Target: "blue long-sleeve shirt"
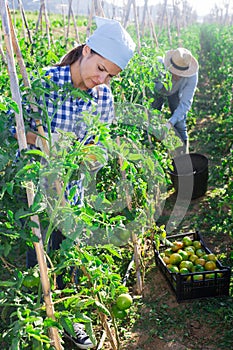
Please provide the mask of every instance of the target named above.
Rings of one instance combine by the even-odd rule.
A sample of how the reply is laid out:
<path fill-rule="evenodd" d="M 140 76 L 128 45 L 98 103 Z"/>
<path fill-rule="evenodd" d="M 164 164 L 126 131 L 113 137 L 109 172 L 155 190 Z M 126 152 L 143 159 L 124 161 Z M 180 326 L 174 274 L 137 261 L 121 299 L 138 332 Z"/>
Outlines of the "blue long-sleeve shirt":
<path fill-rule="evenodd" d="M 162 95 L 166 96 L 170 96 L 175 93 L 178 92 L 179 102 L 178 106 L 173 113 L 169 120 L 169 122 L 173 125 L 174 125 L 178 122 L 182 121 L 186 116 L 192 105 L 193 99 L 197 85 L 198 81 L 198 71 L 196 74 L 190 77 L 180 77 L 180 79 L 179 80 L 172 83 L 172 89 L 170 90 L 166 90 L 161 82 L 157 82 L 155 85 L 155 89 Z M 159 58 L 160 63 L 163 63 L 163 59 Z"/>
<path fill-rule="evenodd" d="M 198 75 L 197 72 L 194 76 L 188 77 L 181 77 L 179 81 L 180 83 L 178 91 L 179 101 L 178 107 L 177 107 L 169 120 L 172 125 L 174 125 L 178 122 L 184 119 L 190 109 L 192 105 L 193 99 L 197 84 L 198 80 Z"/>

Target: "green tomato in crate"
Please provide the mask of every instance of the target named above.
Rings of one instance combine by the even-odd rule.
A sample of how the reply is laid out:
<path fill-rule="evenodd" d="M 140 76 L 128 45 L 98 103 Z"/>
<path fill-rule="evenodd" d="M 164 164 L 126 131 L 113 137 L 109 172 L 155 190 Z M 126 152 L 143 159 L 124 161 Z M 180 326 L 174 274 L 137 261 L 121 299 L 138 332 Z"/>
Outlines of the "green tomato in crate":
<path fill-rule="evenodd" d="M 204 266 L 206 264 L 206 260 L 201 257 L 199 257 L 194 261 L 195 265 L 199 265 Z"/>
<path fill-rule="evenodd" d="M 193 264 L 191 261 L 187 260 L 183 261 L 182 260 L 179 266 L 180 270 L 182 268 L 186 268 L 190 271 L 192 270 Z"/>
<path fill-rule="evenodd" d="M 198 257 L 202 257 L 203 256 L 206 254 L 204 249 L 200 248 L 198 249 L 197 249 L 195 253 Z"/>
<path fill-rule="evenodd" d="M 180 269 L 180 273 L 183 274 L 187 274 L 191 272 L 186 268 L 185 269 L 184 267 Z"/>
<path fill-rule="evenodd" d="M 165 248 L 164 252 L 166 256 L 170 257 L 170 255 L 172 255 L 174 253 L 172 249 L 170 247 L 166 249 Z"/>
<path fill-rule="evenodd" d="M 205 270 L 204 266 L 200 265 L 201 264 L 197 264 L 193 266 L 191 270 L 191 272 L 201 272 L 205 271 Z"/>
<path fill-rule="evenodd" d="M 178 267 L 176 265 L 168 264 L 167 267 L 170 272 L 175 273 L 179 273 L 180 271 Z"/>
<path fill-rule="evenodd" d="M 188 236 L 184 236 L 182 240 L 183 244 L 183 245 L 187 247 L 187 246 L 191 246 L 193 242 L 191 238 Z"/>
<path fill-rule="evenodd" d="M 167 266 L 170 262 L 170 258 L 168 256 L 164 256 L 162 259 Z"/>
<path fill-rule="evenodd" d="M 208 254 L 207 253 L 203 255 L 202 254 L 202 258 L 206 260 L 207 262 L 208 258 Z"/>
<path fill-rule="evenodd" d="M 198 257 L 196 254 L 191 254 L 193 255 L 189 255 L 188 259 L 192 262 L 195 263 L 195 260 L 199 258 Z"/>
<path fill-rule="evenodd" d="M 213 261 L 206 261 L 204 266 L 206 271 L 214 271 L 216 268 L 217 267 L 215 262 Z"/>
<path fill-rule="evenodd" d="M 178 253 L 173 253 L 169 258 L 169 263 L 172 265 L 178 265 L 180 264 L 182 260 L 182 256 Z"/>
<path fill-rule="evenodd" d="M 194 249 L 198 249 L 202 248 L 202 245 L 200 241 L 196 240 L 195 239 L 192 243 L 192 245 L 196 248 Z"/>
<path fill-rule="evenodd" d="M 182 249 L 184 245 L 182 241 L 174 241 L 171 248 L 172 248 L 173 251 L 176 252 L 180 249 Z"/>
<path fill-rule="evenodd" d="M 199 281 L 203 280 L 203 275 L 201 274 L 196 274 L 198 275 L 193 275 L 193 280 L 195 281 Z"/>
<path fill-rule="evenodd" d="M 217 260 L 217 258 L 215 254 L 211 253 L 207 254 L 207 260 L 216 262 Z"/>
<path fill-rule="evenodd" d="M 184 249 L 188 254 L 189 256 L 195 254 L 195 249 L 192 247 L 190 246 L 185 247 Z"/>
<path fill-rule="evenodd" d="M 180 249 L 176 252 L 181 255 L 183 261 L 184 260 L 188 260 L 189 255 L 188 254 L 185 250 L 181 249 Z"/>

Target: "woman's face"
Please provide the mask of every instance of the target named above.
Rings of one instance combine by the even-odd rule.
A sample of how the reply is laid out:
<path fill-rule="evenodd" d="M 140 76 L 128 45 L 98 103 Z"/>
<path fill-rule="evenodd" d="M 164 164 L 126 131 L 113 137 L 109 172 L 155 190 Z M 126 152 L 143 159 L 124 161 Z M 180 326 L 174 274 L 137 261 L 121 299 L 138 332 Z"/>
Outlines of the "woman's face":
<path fill-rule="evenodd" d="M 83 55 L 81 59 L 71 64 L 71 75 L 74 87 L 78 88 L 82 90 L 86 90 L 94 87 L 101 84 L 108 84 L 109 80 L 121 72 L 121 68 L 120 68 L 115 64 L 99 55 L 91 53 L 91 50 L 86 44 L 83 49 Z"/>

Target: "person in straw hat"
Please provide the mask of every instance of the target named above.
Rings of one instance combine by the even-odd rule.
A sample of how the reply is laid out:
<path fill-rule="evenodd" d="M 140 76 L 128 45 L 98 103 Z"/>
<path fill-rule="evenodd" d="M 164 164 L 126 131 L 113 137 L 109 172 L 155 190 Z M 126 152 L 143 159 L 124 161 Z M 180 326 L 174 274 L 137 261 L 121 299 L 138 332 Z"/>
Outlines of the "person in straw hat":
<path fill-rule="evenodd" d="M 51 152 L 59 141 L 59 130 L 66 132 L 71 132 L 78 141 L 83 142 L 88 132 L 88 127 L 83 120 L 82 115 L 88 112 L 92 115 L 99 115 L 100 122 L 111 124 L 114 118 L 114 113 L 113 96 L 109 84 L 110 80 L 121 72 L 127 65 L 129 61 L 133 56 L 135 48 L 135 44 L 130 36 L 118 21 L 99 17 L 95 17 L 97 28 L 87 39 L 85 43 L 74 48 L 62 57 L 61 61 L 52 67 L 46 68 L 45 73 L 47 79 L 41 80 L 46 90 L 46 95 L 38 99 L 39 110 L 45 132 L 48 132 L 48 124 L 46 118 L 42 116 L 45 109 L 50 121 L 50 128 L 52 133 Z M 83 325 L 74 322 L 73 326 L 76 337 L 72 337 L 67 334 L 79 349 L 86 349 L 93 348 L 94 345 L 85 331 Z M 71 183 L 66 190 L 67 199 L 73 187 L 77 188 L 77 192 L 72 200 L 72 205 L 82 205 L 83 199 L 83 192 L 82 178 Z M 35 121 L 31 120 L 31 131 L 27 131 L 27 143 L 32 147 L 43 148 L 42 140 L 36 129 Z M 60 230 L 55 230 L 52 235 L 50 244 L 53 250 L 59 249 L 61 244 L 65 237 Z M 27 251 L 27 268 L 34 267 L 37 263 L 35 251 L 32 248 Z M 67 89 L 68 83 L 75 89 L 79 89 L 87 93 L 85 98 L 77 97 L 68 94 Z M 63 289 L 65 286 L 61 274 L 57 280 L 58 289 Z M 87 143 L 92 143 L 91 135 Z M 63 94 L 58 96 L 58 89 Z M 43 104 L 43 99 L 45 99 L 46 109 Z M 60 103 L 54 103 L 60 99 Z M 52 85 L 47 81 L 52 81 Z M 17 137 L 16 131 L 14 136 Z"/>
<path fill-rule="evenodd" d="M 184 48 L 178 48 L 176 49 L 167 51 L 163 59 L 161 56 L 157 60 L 164 65 L 165 69 L 169 71 L 172 75 L 172 85 L 171 89 L 166 89 L 161 81 L 155 81 L 155 95 L 152 107 L 161 111 L 166 98 L 167 99 L 170 110 L 172 114 L 165 127 L 169 130 L 172 126 L 183 143 L 182 152 L 187 153 L 189 152 L 189 145 L 186 121 L 188 111 L 189 111 L 192 105 L 194 95 L 198 81 L 198 72 L 199 66 L 197 60 L 195 59 L 190 51 Z"/>

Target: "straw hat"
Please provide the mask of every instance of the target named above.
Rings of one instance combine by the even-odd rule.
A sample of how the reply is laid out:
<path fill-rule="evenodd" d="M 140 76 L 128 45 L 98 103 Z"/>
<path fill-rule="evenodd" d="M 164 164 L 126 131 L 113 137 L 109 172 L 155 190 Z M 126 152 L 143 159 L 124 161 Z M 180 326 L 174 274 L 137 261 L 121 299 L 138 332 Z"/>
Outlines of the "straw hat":
<path fill-rule="evenodd" d="M 167 69 L 172 73 L 179 76 L 184 77 L 190 77 L 196 74 L 198 70 L 198 64 L 197 60 L 193 57 L 190 51 L 184 48 L 179 48 L 175 50 L 171 50 L 167 51 L 164 60 L 164 64 Z"/>

